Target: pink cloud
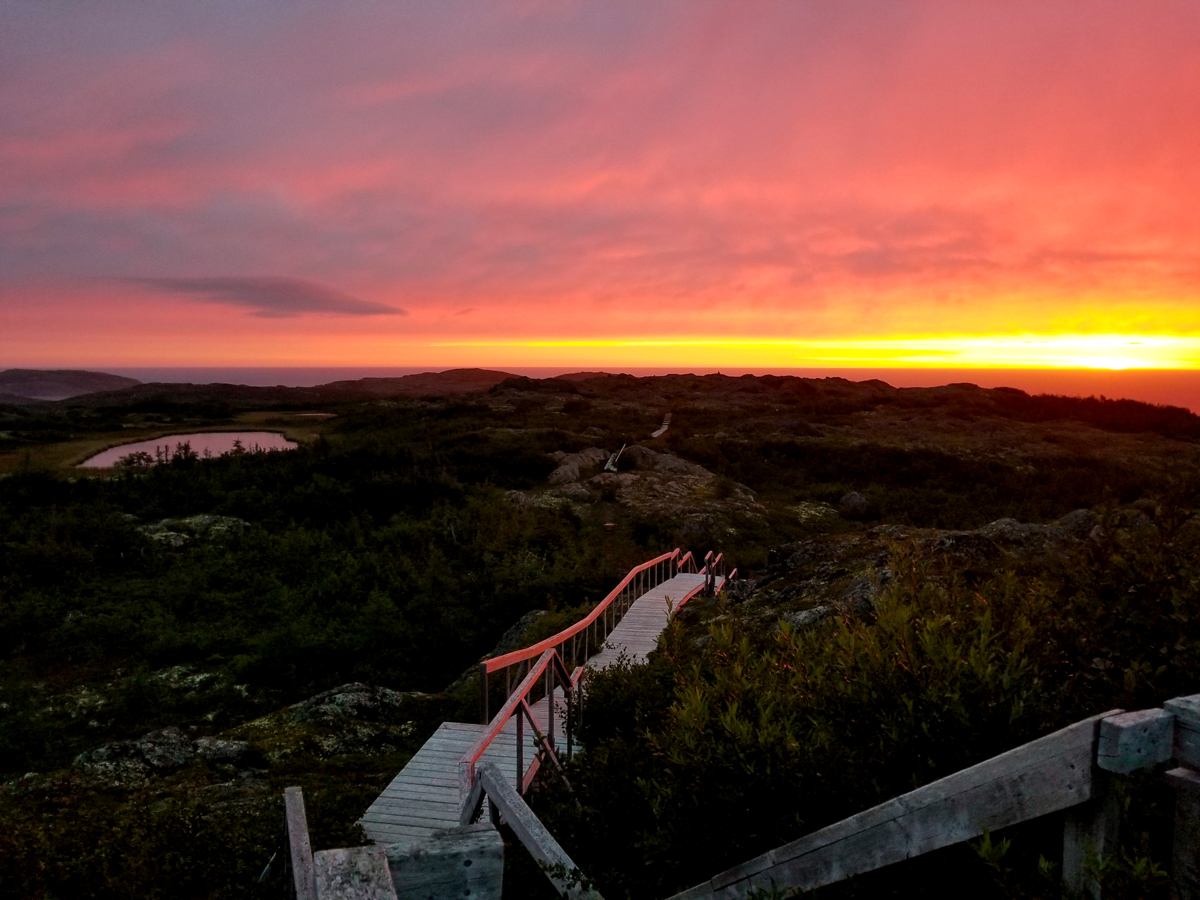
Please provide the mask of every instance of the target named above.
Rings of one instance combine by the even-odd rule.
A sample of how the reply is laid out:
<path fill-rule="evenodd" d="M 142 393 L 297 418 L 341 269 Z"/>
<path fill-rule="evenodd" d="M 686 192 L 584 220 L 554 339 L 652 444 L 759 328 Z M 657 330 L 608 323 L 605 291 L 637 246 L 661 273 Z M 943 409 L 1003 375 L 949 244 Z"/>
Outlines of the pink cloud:
<path fill-rule="evenodd" d="M 1198 331 L 1200 177 L 1192 160 L 1200 139 L 1200 9 L 1193 4 L 880 2 L 863 4 L 680 2 L 650 5 L 543 4 L 318 6 L 168 3 L 153 9 L 46 3 L 5 9 L 0 39 L 0 298 L 4 317 L 53 293 L 82 320 L 91 310 L 144 309 L 146 292 L 102 289 L 109 278 L 139 279 L 173 309 L 179 308 L 178 279 L 289 278 L 413 314 L 402 322 L 373 316 L 368 335 L 566 335 L 585 333 L 852 334 L 984 329 L 1035 330 L 1087 323 Z M 242 314 L 202 307 L 213 335 L 236 331 L 321 342 L 297 319 L 253 323 L 255 306 Z M 0 355 L 28 338 L 7 327 Z"/>

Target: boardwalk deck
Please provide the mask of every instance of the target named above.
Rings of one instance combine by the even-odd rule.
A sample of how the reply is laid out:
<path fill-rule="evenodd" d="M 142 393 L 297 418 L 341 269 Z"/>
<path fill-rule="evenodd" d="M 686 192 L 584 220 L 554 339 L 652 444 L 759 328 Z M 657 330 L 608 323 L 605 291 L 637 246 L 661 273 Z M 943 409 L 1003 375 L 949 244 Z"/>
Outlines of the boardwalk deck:
<path fill-rule="evenodd" d="M 414 844 L 428 838 L 435 831 L 458 826 L 461 807 L 459 761 L 487 726 L 474 724 L 444 722 L 359 819 L 367 835 L 375 844 L 394 845 Z M 603 648 L 586 662 L 588 668 L 599 670 L 615 663 L 623 656 L 634 662 L 644 661 L 668 623 L 670 614 L 704 587 L 704 575 L 681 573 L 637 598 L 609 636 Z M 513 718 L 487 750 L 482 762 L 494 762 L 509 781 L 516 782 L 516 726 Z M 531 706 L 534 718 L 543 734 L 547 732 L 547 704 L 544 698 Z M 537 753 L 533 736 L 526 727 L 524 756 L 527 766 Z M 564 728 L 556 722 L 556 748 L 565 753 Z M 562 715 L 562 689 L 556 692 L 556 713 Z"/>

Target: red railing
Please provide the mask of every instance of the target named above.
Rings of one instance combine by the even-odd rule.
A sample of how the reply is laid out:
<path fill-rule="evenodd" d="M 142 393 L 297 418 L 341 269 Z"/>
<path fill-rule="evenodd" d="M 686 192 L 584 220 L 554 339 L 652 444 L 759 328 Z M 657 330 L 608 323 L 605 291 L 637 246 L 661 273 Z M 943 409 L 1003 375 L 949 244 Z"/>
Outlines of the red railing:
<path fill-rule="evenodd" d="M 568 757 L 572 752 L 575 694 L 582 668 L 576 668 L 574 675 L 568 671 L 557 651 L 551 647 L 544 651 L 484 731 L 460 761 L 460 780 L 464 802 L 463 817 L 473 813 L 478 804 L 476 768 L 485 751 L 502 732 L 510 719 L 515 717 L 517 792 L 523 795 L 537 773 L 538 765 L 525 768 L 525 724 L 532 728 L 538 750 L 562 773 L 555 743 L 555 681 L 563 688 L 566 707 L 565 726 Z M 534 717 L 529 699 L 543 677 L 547 704 L 546 733 L 542 732 Z"/>
<path fill-rule="evenodd" d="M 681 555 L 679 548 L 633 568 L 611 592 L 585 618 L 535 645 L 480 662 L 481 708 L 486 729 L 460 761 L 460 777 L 464 800 L 463 819 L 477 813 L 480 800 L 476 768 L 489 746 L 500 736 L 510 719 L 515 719 L 517 792 L 523 794 L 536 775 L 543 758 L 548 760 L 562 773 L 555 740 L 557 688 L 561 688 L 566 706 L 565 724 L 566 752 L 569 757 L 573 748 L 573 728 L 578 718 L 578 684 L 583 671 L 582 665 L 603 643 L 636 598 L 680 572 L 705 575 L 703 587 L 698 585 L 679 601 L 681 605 L 701 590 L 716 590 L 718 569 L 723 570 L 723 555 L 707 554 L 704 568 L 697 572 L 692 552 Z M 488 718 L 488 676 L 504 670 L 506 699 L 493 718 Z M 546 733 L 541 731 L 531 705 L 542 695 L 547 702 Z M 525 724 L 534 730 L 535 756 L 529 769 L 525 767 Z M 521 679 L 515 689 L 510 686 L 514 670 Z"/>
<path fill-rule="evenodd" d="M 682 556 L 677 549 L 634 567 L 602 601 L 584 618 L 558 633 L 532 646 L 482 661 L 479 665 L 481 722 L 486 725 L 490 722 L 489 690 L 490 676 L 504 671 L 504 696 L 511 697 L 514 670 L 518 679 L 525 677 L 533 660 L 538 659 L 547 650 L 554 649 L 564 667 L 569 671 L 588 659 L 592 652 L 599 648 L 636 598 L 680 572 L 695 572 L 695 561 L 690 551 Z"/>

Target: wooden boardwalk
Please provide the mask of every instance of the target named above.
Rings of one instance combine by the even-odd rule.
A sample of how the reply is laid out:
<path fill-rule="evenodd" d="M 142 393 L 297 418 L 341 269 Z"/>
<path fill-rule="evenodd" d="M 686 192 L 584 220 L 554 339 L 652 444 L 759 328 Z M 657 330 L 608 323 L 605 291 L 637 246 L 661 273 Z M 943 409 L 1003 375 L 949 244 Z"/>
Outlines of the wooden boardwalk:
<path fill-rule="evenodd" d="M 433 832 L 458 826 L 462 802 L 458 762 L 487 728 L 484 724 L 443 723 L 374 802 L 359 821 L 372 843 L 388 845 L 408 845 L 427 839 Z M 704 588 L 704 575 L 680 573 L 637 598 L 612 631 L 600 652 L 590 657 L 584 666 L 600 671 L 624 657 L 635 663 L 643 662 L 655 646 L 673 611 Z M 516 720 L 511 718 L 483 756 L 482 762 L 494 762 L 511 782 L 516 782 Z M 539 730 L 546 734 L 548 704 L 544 698 L 531 705 Z M 527 767 L 538 752 L 530 728 L 525 728 L 524 759 Z M 565 753 L 564 727 L 556 721 L 555 744 L 560 753 Z M 561 717 L 564 707 L 561 688 L 556 693 L 556 714 Z"/>
<path fill-rule="evenodd" d="M 650 652 L 655 649 L 659 637 L 665 629 L 672 612 L 702 589 L 705 575 L 681 573 L 652 589 L 635 600 L 609 636 L 604 647 L 587 661 L 586 668 L 600 670 L 612 665 L 623 655 L 636 664 L 644 662 Z"/>

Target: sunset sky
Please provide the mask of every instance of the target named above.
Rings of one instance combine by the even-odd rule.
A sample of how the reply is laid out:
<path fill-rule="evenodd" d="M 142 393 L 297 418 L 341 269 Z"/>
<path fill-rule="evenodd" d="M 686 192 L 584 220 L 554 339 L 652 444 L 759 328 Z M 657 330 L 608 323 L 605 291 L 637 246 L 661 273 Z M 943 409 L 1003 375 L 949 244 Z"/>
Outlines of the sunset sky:
<path fill-rule="evenodd" d="M 779 2 L 367 2 L 72 2 L 0 0 L 0 366 L 270 365 L 801 366 L 1200 367 L 1200 2 L 807 0 Z"/>

